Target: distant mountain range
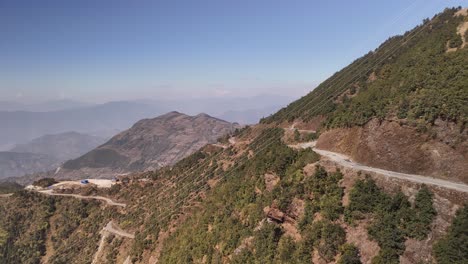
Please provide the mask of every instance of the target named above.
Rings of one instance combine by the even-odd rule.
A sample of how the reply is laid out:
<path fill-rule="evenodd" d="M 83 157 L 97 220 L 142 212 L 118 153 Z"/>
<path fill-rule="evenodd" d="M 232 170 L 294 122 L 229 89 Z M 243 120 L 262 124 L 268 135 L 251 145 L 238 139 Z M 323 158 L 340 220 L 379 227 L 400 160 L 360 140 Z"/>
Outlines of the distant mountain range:
<path fill-rule="evenodd" d="M 17 176 L 44 171 L 50 170 L 55 168 L 60 165 L 60 161 L 55 158 L 47 155 L 42 154 L 28 153 L 6 152 L 0 152 L 0 179 L 10 177 Z"/>
<path fill-rule="evenodd" d="M 8 101 L 0 101 L 0 111 L 22 111 L 41 112 L 45 112 L 65 110 L 74 109 L 92 106 L 94 104 L 83 102 L 73 100 L 63 99 L 64 100 L 59 100 L 43 102 L 39 103 L 24 103 Z"/>
<path fill-rule="evenodd" d="M 72 132 L 66 132 L 61 134 L 51 135 L 46 135 L 24 144 L 16 145 L 13 149 L 9 150 L 13 152 L 31 153 L 47 155 L 63 161 L 75 158 L 104 143 L 106 140 L 105 138 Z"/>
<path fill-rule="evenodd" d="M 257 123 L 259 119 L 272 113 L 280 107 L 285 105 L 292 99 L 287 97 L 272 95 L 264 95 L 248 98 L 207 98 L 180 100 L 145 100 L 112 102 L 96 105 L 92 105 L 71 101 L 57 101 L 43 104 L 32 108 L 28 106 L 15 105 L 10 102 L 0 102 L 0 109 L 18 109 L 22 111 L 0 111 L 0 124 L 8 124 L 0 129 L 0 150 L 7 150 L 14 146 L 48 134 L 57 134 L 72 131 L 102 137 L 111 137 L 119 131 L 126 129 L 139 120 L 146 118 L 151 118 L 174 110 L 193 115 L 204 112 L 230 122 L 247 123 Z M 41 111 L 46 109 L 60 109 L 52 111 Z M 68 108 L 63 107 L 68 104 Z M 35 111 L 25 111 L 31 109 Z"/>
<path fill-rule="evenodd" d="M 78 158 L 66 161 L 63 165 L 52 167 L 58 163 L 51 163 L 48 172 L 29 175 L 11 180 L 17 181 L 24 185 L 38 178 L 49 176 L 59 179 L 68 179 L 88 177 L 97 178 L 110 178 L 117 175 L 137 171 L 153 170 L 163 166 L 170 165 L 188 156 L 209 143 L 214 143 L 221 137 L 233 132 L 241 126 L 236 123 L 232 123 L 204 114 L 192 116 L 173 111 L 156 118 L 140 120 L 129 129 L 118 134 L 105 143 Z M 36 142 L 43 142 L 44 139 L 36 140 L 32 146 L 41 145 Z M 34 146 L 25 149 L 33 150 Z M 52 152 L 56 150 L 48 150 Z"/>
<path fill-rule="evenodd" d="M 105 142 L 105 138 L 91 136 L 74 132 L 67 132 L 61 134 L 51 135 L 47 135 L 33 140 L 27 143 L 16 146 L 8 151 L 0 152 L 0 178 L 16 176 L 21 176 L 27 174 L 47 171 L 57 168 L 63 162 L 70 159 L 78 157 Z"/>

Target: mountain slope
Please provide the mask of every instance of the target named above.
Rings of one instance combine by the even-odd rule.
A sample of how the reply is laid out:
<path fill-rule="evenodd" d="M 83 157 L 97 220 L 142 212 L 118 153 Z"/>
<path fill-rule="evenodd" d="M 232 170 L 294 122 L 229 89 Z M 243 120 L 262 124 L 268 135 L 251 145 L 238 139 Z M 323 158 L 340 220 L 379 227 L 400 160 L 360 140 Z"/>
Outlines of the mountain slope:
<path fill-rule="evenodd" d="M 50 197 L 28 192 L 20 192 L 6 198 L 8 202 L 0 204 L 0 260 L 21 262 L 24 258 L 38 262 L 45 255 L 52 262 L 89 263 L 93 258 L 104 263 L 229 263 L 462 263 L 468 262 L 466 228 L 468 221 L 468 192 L 385 176 L 343 166 L 309 148 L 303 149 L 296 147 L 317 136 L 310 130 L 321 129 L 319 142 L 339 129 L 363 129 L 367 124 L 370 135 L 375 127 L 380 125 L 372 114 L 364 125 L 354 124 L 349 128 L 318 122 L 322 120 L 332 120 L 341 103 L 329 93 L 332 107 L 319 118 L 302 113 L 289 119 L 284 110 L 263 123 L 236 131 L 231 138 L 204 147 L 173 165 L 153 171 L 129 175 L 129 180 L 108 189 L 84 188 L 78 191 L 109 197 L 116 201 L 127 204 L 125 208 L 101 208 L 96 202 Z M 443 36 L 453 28 L 443 24 L 457 26 L 449 19 L 460 19 L 453 16 L 457 9 L 448 9 L 440 16 L 449 21 L 435 19 L 426 23 L 434 28 L 442 26 L 445 30 L 430 33 Z M 109 237 L 102 231 L 110 221 L 135 237 Z M 132 142 L 129 135 L 115 139 L 114 144 Z M 442 126 L 440 133 L 452 134 L 452 129 Z M 419 151 L 406 138 L 409 151 Z M 386 114 L 381 123 L 391 122 Z M 349 131 L 343 131 L 345 139 L 351 136 Z M 379 140 L 371 134 L 368 141 Z M 440 120 L 458 124 L 458 120 L 446 120 Z M 389 154 L 398 155 L 392 147 Z M 438 125 L 429 123 L 431 130 Z M 391 126 L 389 132 L 399 131 Z M 421 136 L 428 133 L 420 130 Z"/>
<path fill-rule="evenodd" d="M 222 120 L 211 117 L 205 114 L 200 114 L 196 116 L 190 116 L 176 112 L 171 112 L 153 119 L 145 119 L 138 122 L 129 129 L 113 137 L 109 141 L 79 158 L 65 162 L 60 172 L 57 176 L 75 174 L 80 173 L 84 171 L 88 174 L 92 174 L 93 170 L 103 173 L 112 174 L 116 172 L 123 173 L 133 171 L 139 171 L 150 170 L 173 164 L 177 161 L 189 155 L 208 143 L 212 143 L 222 136 L 232 132 L 238 126 Z"/>
<path fill-rule="evenodd" d="M 80 156 L 93 149 L 99 145 L 105 142 L 105 139 L 75 132 L 67 132 L 59 134 L 42 136 L 27 143 L 17 145 L 9 151 L 16 152 L 23 152 L 48 155 L 62 161 L 63 161 L 79 157 Z"/>
<path fill-rule="evenodd" d="M 468 134 L 466 127 L 468 116 L 468 49 L 462 46 L 461 39 L 465 37 L 467 20 L 466 12 L 459 12 L 454 9 L 449 9 L 430 20 L 425 20 L 423 24 L 401 36 L 392 37 L 375 50 L 358 59 L 319 85 L 315 90 L 268 118 L 264 119 L 263 123 L 288 125 L 295 123 L 321 132 L 318 147 L 347 154 L 357 161 L 365 164 L 408 173 L 427 174 L 438 177 L 468 182 Z M 447 47 L 459 47 L 454 52 Z M 461 28 L 466 28 L 464 32 L 459 32 Z"/>

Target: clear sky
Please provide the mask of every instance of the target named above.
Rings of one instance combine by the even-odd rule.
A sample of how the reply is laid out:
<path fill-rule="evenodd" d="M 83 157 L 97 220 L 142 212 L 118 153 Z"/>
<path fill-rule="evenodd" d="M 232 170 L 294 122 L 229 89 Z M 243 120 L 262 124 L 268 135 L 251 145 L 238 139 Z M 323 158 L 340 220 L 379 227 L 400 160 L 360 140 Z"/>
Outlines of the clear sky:
<path fill-rule="evenodd" d="M 97 102 L 122 99 L 227 96 L 247 96 L 269 93 L 297 96 L 305 94 L 333 73 L 368 51 L 375 48 L 388 37 L 408 30 L 447 7 L 468 5 L 468 1 L 438 0 L 402 0 L 386 1 L 364 0 L 345 1 L 285 0 L 117 0 L 29 0 L 0 0 L 0 100 L 38 101 L 66 98 Z"/>

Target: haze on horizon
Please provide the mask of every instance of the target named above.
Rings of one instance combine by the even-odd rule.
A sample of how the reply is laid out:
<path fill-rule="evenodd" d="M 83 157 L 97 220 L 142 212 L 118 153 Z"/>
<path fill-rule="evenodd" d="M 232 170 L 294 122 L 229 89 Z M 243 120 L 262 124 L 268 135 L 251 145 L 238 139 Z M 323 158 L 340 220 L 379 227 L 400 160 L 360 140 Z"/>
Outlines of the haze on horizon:
<path fill-rule="evenodd" d="M 358 57 L 373 49 L 390 36 L 400 34 L 446 7 L 462 5 L 464 1 L 378 1 L 362 0 L 350 2 L 336 1 L 319 2 L 302 0 L 294 1 L 219 1 L 211 0 L 193 1 L 60 1 L 56 0 L 38 1 L 7 1 L 0 2 L 0 29 L 2 33 L 0 44 L 0 101 L 32 102 L 65 99 L 93 102 L 141 99 L 172 99 L 204 97 L 247 97 L 262 94 L 272 94 L 294 97 L 304 95 L 329 76 Z"/>

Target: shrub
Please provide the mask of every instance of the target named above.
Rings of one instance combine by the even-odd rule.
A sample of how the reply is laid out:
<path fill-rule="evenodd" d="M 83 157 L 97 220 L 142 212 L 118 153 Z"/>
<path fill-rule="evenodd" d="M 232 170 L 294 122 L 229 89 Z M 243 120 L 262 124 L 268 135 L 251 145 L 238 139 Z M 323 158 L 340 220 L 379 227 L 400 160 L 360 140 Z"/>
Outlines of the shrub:
<path fill-rule="evenodd" d="M 338 264 L 361 264 L 359 249 L 354 245 L 352 244 L 344 244 L 341 248 L 340 250 L 341 256 L 337 263 Z"/>
<path fill-rule="evenodd" d="M 43 187 L 41 188 L 46 188 L 54 184 L 59 183 L 53 178 L 44 178 L 39 180 L 38 180 L 34 182 L 33 183 L 34 186 Z"/>
<path fill-rule="evenodd" d="M 439 264 L 451 264 L 455 263 L 460 264 L 468 262 L 468 217 L 468 205 L 465 205 L 464 207 L 458 210 L 451 226 L 448 231 L 446 235 L 434 245 L 433 249 L 435 258 Z"/>

